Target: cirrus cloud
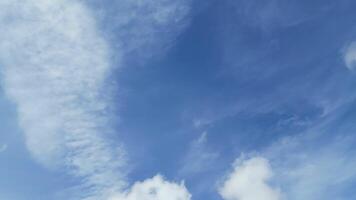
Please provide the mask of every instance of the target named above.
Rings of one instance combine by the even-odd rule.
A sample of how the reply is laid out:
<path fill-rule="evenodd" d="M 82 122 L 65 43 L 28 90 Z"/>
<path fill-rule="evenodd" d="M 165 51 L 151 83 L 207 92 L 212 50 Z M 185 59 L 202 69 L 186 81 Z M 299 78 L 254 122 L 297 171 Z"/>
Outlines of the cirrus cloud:
<path fill-rule="evenodd" d="M 73 176 L 81 179 L 83 184 L 80 186 L 81 194 L 76 194 L 76 199 L 107 199 L 114 194 L 124 191 L 128 184 L 126 180 L 126 153 L 119 142 L 112 142 L 109 136 L 115 132 L 110 122 L 113 118 L 112 103 L 108 78 L 113 69 L 112 60 L 112 55 L 121 58 L 134 49 L 140 49 L 144 46 L 153 46 L 156 39 L 140 40 L 147 35 L 151 38 L 165 38 L 167 31 L 172 39 L 178 33 L 173 30 L 174 34 L 169 31 L 187 12 L 179 12 L 180 7 L 188 7 L 185 1 L 177 1 L 173 4 L 168 1 L 139 3 L 142 1 L 119 1 L 121 6 L 130 10 L 117 16 L 124 23 L 118 23 L 118 39 L 121 45 L 114 53 L 102 34 L 93 13 L 87 5 L 80 1 L 62 0 L 31 0 L 19 1 L 5 0 L 0 2 L 0 23 L 3 28 L 0 37 L 0 58 L 3 87 L 10 100 L 16 103 L 20 124 L 26 137 L 26 144 L 34 159 L 48 168 L 61 168 Z M 146 9 L 151 10 L 148 18 L 139 12 Z M 123 66 L 121 60 L 116 60 L 119 66 Z M 129 32 L 125 28 L 128 24 L 131 28 Z M 165 31 L 155 31 L 157 27 Z M 131 11 L 136 14 L 131 16 Z"/>

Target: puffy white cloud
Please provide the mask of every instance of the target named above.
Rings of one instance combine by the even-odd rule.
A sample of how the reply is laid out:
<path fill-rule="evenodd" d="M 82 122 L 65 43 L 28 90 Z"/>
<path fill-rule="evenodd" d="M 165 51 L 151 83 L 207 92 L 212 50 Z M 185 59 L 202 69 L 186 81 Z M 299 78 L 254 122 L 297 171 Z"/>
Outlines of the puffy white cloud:
<path fill-rule="evenodd" d="M 125 152 L 119 144 L 113 143 L 108 138 L 113 131 L 109 123 L 112 118 L 111 107 L 110 85 L 107 80 L 113 68 L 111 57 L 113 53 L 118 58 L 124 57 L 125 53 L 145 45 L 149 46 L 157 39 L 146 41 L 141 40 L 146 33 L 154 38 L 165 38 L 165 35 L 156 35 L 155 30 L 157 23 L 162 30 L 156 34 L 165 34 L 186 12 L 177 12 L 180 6 L 185 7 L 185 1 L 178 1 L 173 4 L 169 1 L 155 2 L 119 0 L 120 9 L 125 7 L 126 11 L 116 18 L 123 21 L 119 26 L 118 40 L 122 45 L 114 53 L 99 29 L 93 12 L 80 0 L 1 0 L 0 5 L 0 22 L 2 29 L 0 36 L 0 62 L 3 86 L 8 98 L 17 104 L 18 116 L 22 128 L 26 137 L 26 144 L 33 157 L 39 162 L 50 168 L 61 168 L 67 170 L 69 174 L 83 179 L 83 185 L 79 188 L 84 192 L 76 199 L 107 199 L 111 194 L 122 190 L 126 186 L 125 175 Z M 155 7 L 150 12 L 149 19 L 145 13 L 140 14 L 145 8 Z M 126 25 L 130 25 L 130 32 L 125 31 Z M 122 66 L 121 60 L 116 60 L 118 66 Z"/>
<path fill-rule="evenodd" d="M 220 195 L 226 200 L 281 200 L 281 194 L 278 189 L 271 187 L 268 182 L 273 174 L 270 166 L 268 160 L 261 157 L 256 157 L 246 160 L 239 160 L 234 164 L 234 168 L 233 172 L 229 174 L 223 184 L 219 189 Z"/>
<path fill-rule="evenodd" d="M 113 196 L 110 200 L 191 200 L 191 195 L 186 188 L 183 182 L 179 184 L 178 183 L 170 182 L 166 181 L 161 175 L 157 175 L 151 179 L 148 179 L 142 182 L 138 182 L 133 185 L 130 190 L 125 193 L 122 193 L 116 196 Z"/>
<path fill-rule="evenodd" d="M 344 61 L 346 65 L 347 68 L 351 70 L 355 70 L 356 68 L 356 42 L 352 42 L 347 48 L 345 52 L 344 53 Z"/>

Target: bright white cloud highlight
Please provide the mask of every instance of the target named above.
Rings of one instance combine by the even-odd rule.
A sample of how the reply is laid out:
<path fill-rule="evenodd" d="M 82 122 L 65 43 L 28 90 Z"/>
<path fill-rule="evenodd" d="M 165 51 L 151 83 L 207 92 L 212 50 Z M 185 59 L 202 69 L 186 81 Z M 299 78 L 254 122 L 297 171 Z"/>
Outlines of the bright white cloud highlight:
<path fill-rule="evenodd" d="M 344 55 L 344 61 L 346 65 L 347 68 L 351 70 L 355 70 L 356 68 L 356 42 L 352 42 L 348 47 L 345 52 Z"/>
<path fill-rule="evenodd" d="M 188 13 L 180 11 L 180 7 L 186 7 L 185 1 L 176 1 L 173 5 L 171 1 L 152 2 L 119 0 L 118 4 L 125 12 L 118 15 L 117 20 L 121 20 L 118 30 L 119 49 L 113 52 L 97 28 L 98 26 L 89 8 L 84 5 L 82 1 L 70 0 L 1 0 L 0 5 L 0 22 L 2 29 L 0 36 L 0 62 L 3 86 L 8 97 L 17 104 L 19 120 L 25 135 L 28 149 L 37 161 L 50 168 L 59 168 L 67 170 L 69 174 L 83 179 L 83 185 L 79 187 L 82 192 L 76 199 L 86 199 L 105 200 L 114 193 L 122 191 L 126 186 L 124 164 L 125 166 L 124 151 L 116 144 L 112 144 L 108 138 L 113 131 L 110 125 L 111 115 L 109 111 L 112 106 L 109 92 L 110 88 L 107 79 L 112 70 L 111 55 L 120 58 L 133 49 L 149 46 L 160 38 L 165 39 L 167 35 L 172 35 L 170 28 Z M 124 28 L 129 24 L 131 28 L 129 32 Z M 154 31 L 157 27 L 165 31 Z M 173 35 L 177 35 L 177 31 L 172 29 Z M 165 187 L 166 182 L 161 181 Z M 115 60 L 121 65 L 120 60 Z M 144 12 L 147 8 L 149 13 Z"/>
<path fill-rule="evenodd" d="M 158 175 L 150 179 L 146 180 L 142 182 L 137 182 L 132 186 L 131 190 L 116 197 L 111 198 L 110 200 L 191 200 L 191 195 L 186 188 L 183 183 L 177 184 L 179 183 L 170 182 L 166 181 L 162 176 Z"/>
<path fill-rule="evenodd" d="M 270 166 L 268 160 L 261 157 L 256 157 L 248 160 L 239 160 L 234 164 L 234 168 L 233 172 L 229 174 L 227 178 L 219 189 L 220 194 L 224 200 L 281 200 L 281 195 L 279 190 L 272 187 L 268 184 L 269 179 L 271 178 L 273 174 Z"/>

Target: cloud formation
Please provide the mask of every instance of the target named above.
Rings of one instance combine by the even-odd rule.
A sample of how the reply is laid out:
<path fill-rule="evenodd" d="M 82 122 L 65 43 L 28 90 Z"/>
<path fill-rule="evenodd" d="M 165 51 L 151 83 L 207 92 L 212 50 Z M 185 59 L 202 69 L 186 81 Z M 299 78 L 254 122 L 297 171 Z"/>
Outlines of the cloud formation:
<path fill-rule="evenodd" d="M 95 7 L 94 11 L 101 22 L 102 26 L 115 42 L 113 47 L 125 54 L 124 59 L 137 62 L 141 64 L 146 62 L 148 58 L 160 55 L 166 51 L 172 44 L 176 38 L 186 26 L 189 22 L 189 16 L 191 8 L 191 0 L 159 0 L 151 1 L 129 0 L 121 0 L 117 1 L 113 0 L 104 0 L 100 1 L 94 0 L 90 0 L 90 5 Z"/>
<path fill-rule="evenodd" d="M 83 187 L 90 188 L 93 193 L 102 193 L 103 188 L 118 189 L 124 185 L 122 174 L 117 172 L 123 165 L 123 151 L 119 148 L 113 148 L 105 137 L 112 132 L 109 123 L 110 115 L 106 110 L 111 106 L 104 88 L 105 80 L 110 70 L 108 47 L 95 28 L 95 22 L 87 8 L 77 1 L 56 0 L 52 1 L 36 1 L 28 0 L 19 2 L 9 1 L 2 1 L 0 8 L 1 12 L 1 23 L 4 28 L 1 34 L 1 57 L 4 88 L 9 98 L 17 104 L 20 123 L 26 137 L 26 143 L 33 157 L 41 163 L 50 168 L 67 168 L 70 174 L 86 179 Z"/>
<path fill-rule="evenodd" d="M 6 151 L 8 147 L 7 144 L 3 144 L 1 145 L 0 146 L 0 153 L 5 152 Z"/>
<path fill-rule="evenodd" d="M 158 175 L 150 179 L 146 180 L 142 182 L 138 182 L 133 185 L 129 192 L 123 193 L 118 196 L 111 198 L 110 200 L 191 200 L 191 195 L 186 188 L 183 183 L 178 184 L 166 181 L 162 176 Z"/>
<path fill-rule="evenodd" d="M 325 121 L 312 127 L 308 130 L 294 137 L 290 136 L 282 139 L 274 144 L 265 152 L 265 156 L 273 163 L 275 175 L 274 180 L 280 184 L 286 199 L 297 200 L 330 199 L 347 198 L 347 192 L 353 185 L 356 175 L 356 160 L 354 157 L 356 151 L 354 147 L 356 142 L 356 138 L 354 137 L 353 120 L 354 115 L 348 116 L 351 118 L 344 118 L 350 113 L 345 114 L 341 109 L 341 114 L 333 112 Z"/>
<path fill-rule="evenodd" d="M 64 169 L 73 176 L 81 178 L 83 183 L 80 187 L 81 193 L 76 199 L 107 199 L 114 194 L 119 193 L 127 187 L 125 168 L 125 150 L 120 148 L 120 144 L 112 143 L 109 137 L 114 131 L 110 125 L 110 121 L 113 115 L 110 111 L 112 107 L 108 77 L 113 68 L 111 57 L 113 53 L 109 45 L 100 32 L 94 15 L 89 8 L 80 1 L 66 0 L 29 0 L 21 1 L 5 0 L 0 2 L 0 23 L 3 28 L 0 37 L 0 57 L 3 86 L 7 96 L 17 105 L 19 121 L 26 137 L 26 145 L 34 158 L 48 168 L 59 168 Z M 185 7 L 184 2 L 178 1 L 173 4 L 169 1 L 154 2 L 128 1 L 123 0 L 118 3 L 126 12 L 118 17 L 121 32 L 117 34 L 121 45 L 115 56 L 120 58 L 134 49 L 152 45 L 156 40 L 151 38 L 165 38 L 173 24 L 178 22 L 186 12 L 178 12 L 181 6 Z M 162 184 L 163 191 L 176 189 L 159 178 L 154 178 L 152 182 Z M 147 9 L 151 14 L 146 16 L 140 12 Z M 141 39 L 146 35 L 150 36 L 146 42 Z M 158 26 L 162 31 L 155 31 Z M 125 25 L 132 28 L 125 29 Z M 120 60 L 116 60 L 120 66 Z"/>
<path fill-rule="evenodd" d="M 273 175 L 271 168 L 268 161 L 264 158 L 260 157 L 256 157 L 246 160 L 237 160 L 234 166 L 233 172 L 229 174 L 227 178 L 219 189 L 220 194 L 224 200 L 281 200 L 281 194 L 278 189 L 276 189 L 269 185 L 268 181 Z"/>
<path fill-rule="evenodd" d="M 356 68 L 356 42 L 352 42 L 347 48 L 344 54 L 344 61 L 346 65 L 346 67 L 350 70 L 355 70 Z"/>
<path fill-rule="evenodd" d="M 213 151 L 207 147 L 207 132 L 203 132 L 197 140 L 195 140 L 191 143 L 186 155 L 182 161 L 182 166 L 179 172 L 180 174 L 188 177 L 193 175 L 193 174 L 205 172 L 209 170 L 213 165 L 214 160 L 218 159 L 219 153 Z"/>

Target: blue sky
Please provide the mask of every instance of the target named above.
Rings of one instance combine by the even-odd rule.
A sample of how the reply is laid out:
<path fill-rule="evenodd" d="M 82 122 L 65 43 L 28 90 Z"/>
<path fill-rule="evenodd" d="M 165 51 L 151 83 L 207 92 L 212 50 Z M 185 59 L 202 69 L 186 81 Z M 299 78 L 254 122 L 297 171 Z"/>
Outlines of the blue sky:
<path fill-rule="evenodd" d="M 23 1 L 1 0 L 0 5 L 0 74 L 0 200 L 262 200 L 350 200 L 355 198 L 356 174 L 356 93 L 353 92 L 356 84 L 356 2 L 349 0 L 273 0 L 269 1 L 245 0 L 116 0 L 87 0 L 27 0 Z"/>

